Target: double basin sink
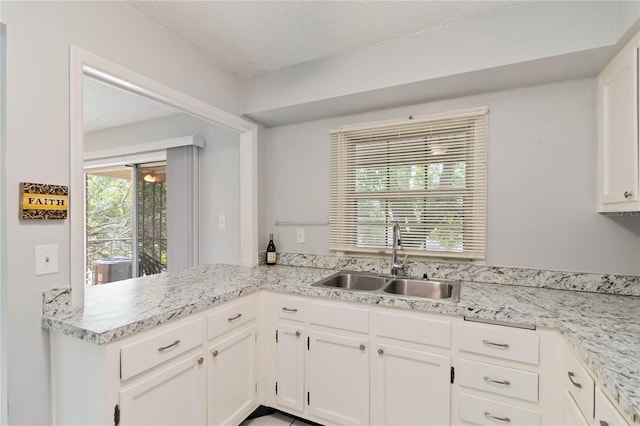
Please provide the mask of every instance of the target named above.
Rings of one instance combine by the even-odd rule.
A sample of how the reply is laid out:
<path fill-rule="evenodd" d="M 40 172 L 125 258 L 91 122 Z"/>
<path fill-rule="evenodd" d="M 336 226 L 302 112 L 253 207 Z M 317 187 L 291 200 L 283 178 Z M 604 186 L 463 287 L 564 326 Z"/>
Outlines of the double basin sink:
<path fill-rule="evenodd" d="M 346 290 L 370 292 L 421 298 L 440 300 L 451 302 L 459 302 L 461 281 L 451 280 L 434 280 L 414 278 L 396 277 L 392 277 L 367 273 L 349 272 L 339 272 L 312 285 L 318 287 L 342 289 Z"/>

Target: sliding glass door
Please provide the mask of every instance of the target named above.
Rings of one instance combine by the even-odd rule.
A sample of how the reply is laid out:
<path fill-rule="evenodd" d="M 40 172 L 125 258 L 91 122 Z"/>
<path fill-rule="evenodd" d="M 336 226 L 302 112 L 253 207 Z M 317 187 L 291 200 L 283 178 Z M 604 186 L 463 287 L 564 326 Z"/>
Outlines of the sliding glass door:
<path fill-rule="evenodd" d="M 95 285 L 122 280 L 133 277 L 158 273 L 166 269 L 167 259 L 166 182 L 166 162 L 160 162 L 95 169 L 86 172 L 86 285 Z"/>

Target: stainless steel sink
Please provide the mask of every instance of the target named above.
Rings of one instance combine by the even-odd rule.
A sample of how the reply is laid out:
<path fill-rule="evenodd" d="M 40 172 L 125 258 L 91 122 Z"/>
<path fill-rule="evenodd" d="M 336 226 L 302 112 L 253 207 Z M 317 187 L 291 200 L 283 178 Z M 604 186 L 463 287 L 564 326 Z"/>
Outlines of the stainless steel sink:
<path fill-rule="evenodd" d="M 331 276 L 326 279 L 314 284 L 314 286 L 334 287 L 352 290 L 373 291 L 382 288 L 389 280 L 386 278 L 370 274 L 354 273 L 339 273 Z"/>
<path fill-rule="evenodd" d="M 376 275 L 370 273 L 358 272 L 340 272 L 313 284 L 311 286 L 357 291 L 363 291 L 391 295 L 448 301 L 451 302 L 458 302 L 460 298 L 460 290 L 461 282 L 453 280 L 428 280 L 416 278 L 398 278 Z"/>
<path fill-rule="evenodd" d="M 419 297 L 431 299 L 448 299 L 454 301 L 459 301 L 460 289 L 460 281 L 444 280 L 428 280 L 403 278 L 393 280 L 384 288 L 384 292 L 404 296 Z"/>

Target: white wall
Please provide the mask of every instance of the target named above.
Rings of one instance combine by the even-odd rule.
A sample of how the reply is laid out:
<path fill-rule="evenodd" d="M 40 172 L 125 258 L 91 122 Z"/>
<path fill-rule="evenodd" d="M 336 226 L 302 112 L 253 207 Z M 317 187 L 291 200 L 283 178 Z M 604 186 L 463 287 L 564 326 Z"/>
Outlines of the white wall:
<path fill-rule="evenodd" d="M 267 209 L 261 213 L 266 216 L 267 227 L 274 230 L 278 250 L 284 252 L 328 254 L 328 227 L 305 227 L 307 243 L 295 243 L 295 227 L 277 227 L 273 225 L 276 219 L 302 222 L 327 220 L 329 191 L 329 130 L 342 125 L 486 105 L 490 107 L 488 157 L 488 212 L 487 265 L 575 271 L 640 275 L 640 221 L 633 217 L 611 218 L 598 214 L 596 208 L 596 79 L 583 79 L 492 93 L 280 127 L 269 129 L 267 165 Z M 266 236 L 261 235 L 260 246 L 266 247 Z"/>
<path fill-rule="evenodd" d="M 18 182 L 25 181 L 59 184 L 69 184 L 69 119 L 68 115 L 69 45 L 73 44 L 203 101 L 237 114 L 241 106 L 239 84 L 235 77 L 201 55 L 198 50 L 120 2 L 10 2 L 2 1 L 2 18 L 7 27 L 7 89 L 6 166 L 2 166 L 6 177 L 7 192 L 1 206 L 7 213 L 7 300 L 9 423 L 14 424 L 49 424 L 49 401 L 48 334 L 40 328 L 41 292 L 54 287 L 68 286 L 69 280 L 69 222 L 78 218 L 52 223 L 18 222 Z M 59 244 L 59 274 L 34 276 L 34 248 L 35 244 Z"/>
<path fill-rule="evenodd" d="M 207 147 L 201 152 L 200 175 L 201 188 L 200 211 L 200 264 L 217 263 L 240 264 L 240 171 L 239 167 L 240 155 L 240 141 L 239 134 L 221 127 L 211 127 L 206 135 Z M 225 229 L 220 229 L 218 225 L 218 219 L 221 215 L 225 217 Z"/>

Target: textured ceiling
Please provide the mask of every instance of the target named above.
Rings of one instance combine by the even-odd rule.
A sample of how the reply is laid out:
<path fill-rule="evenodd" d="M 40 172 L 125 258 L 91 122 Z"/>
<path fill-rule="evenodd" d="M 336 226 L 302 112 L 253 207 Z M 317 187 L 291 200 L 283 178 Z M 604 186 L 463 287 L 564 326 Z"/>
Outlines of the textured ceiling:
<path fill-rule="evenodd" d="M 523 3 L 523 1 L 475 1 L 126 1 L 131 7 L 152 19 L 200 49 L 222 66 L 243 77 L 248 77 L 325 57 L 347 53 L 367 46 L 421 31 L 425 31 Z"/>

